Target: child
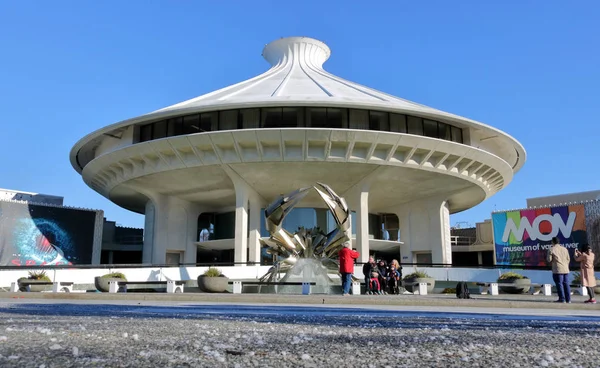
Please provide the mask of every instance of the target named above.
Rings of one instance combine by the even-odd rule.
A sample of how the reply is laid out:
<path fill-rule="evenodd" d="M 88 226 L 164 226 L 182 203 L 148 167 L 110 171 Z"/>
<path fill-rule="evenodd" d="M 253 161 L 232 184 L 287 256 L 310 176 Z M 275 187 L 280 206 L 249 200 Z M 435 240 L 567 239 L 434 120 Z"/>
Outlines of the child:
<path fill-rule="evenodd" d="M 399 286 L 400 274 L 396 269 L 396 267 L 392 264 L 390 266 L 387 279 L 391 294 L 399 294 Z"/>

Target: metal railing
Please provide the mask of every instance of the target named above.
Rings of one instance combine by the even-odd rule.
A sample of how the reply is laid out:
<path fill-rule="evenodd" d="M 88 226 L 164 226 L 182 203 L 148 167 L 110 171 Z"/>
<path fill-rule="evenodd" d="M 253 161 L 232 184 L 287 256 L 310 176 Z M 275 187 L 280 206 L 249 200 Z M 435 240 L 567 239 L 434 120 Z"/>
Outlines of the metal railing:
<path fill-rule="evenodd" d="M 14 265 L 0 266 L 0 271 L 5 270 L 35 270 L 66 269 L 90 269 L 129 268 L 156 268 L 179 267 L 224 267 L 239 266 L 243 265 L 248 266 L 272 266 L 272 264 L 267 264 L 256 262 L 214 262 L 187 263 L 171 264 L 101 264 L 93 265 L 89 264 L 83 265 L 42 265 L 18 266 Z M 434 263 L 399 263 L 404 267 L 413 267 L 417 268 L 421 267 L 434 268 L 458 268 L 481 269 L 507 269 L 530 270 L 551 270 L 551 266 L 528 266 L 506 265 L 458 265 Z M 579 271 L 579 266 L 573 266 L 570 271 Z M 355 265 L 363 265 L 366 263 L 356 262 Z M 595 270 L 600 272 L 600 266 L 596 266 Z"/>

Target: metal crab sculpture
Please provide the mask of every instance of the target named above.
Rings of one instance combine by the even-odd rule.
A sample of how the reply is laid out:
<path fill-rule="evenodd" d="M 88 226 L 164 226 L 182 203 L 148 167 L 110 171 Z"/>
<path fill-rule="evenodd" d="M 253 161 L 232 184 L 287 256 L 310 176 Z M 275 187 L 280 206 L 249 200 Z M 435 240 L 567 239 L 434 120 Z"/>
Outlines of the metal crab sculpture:
<path fill-rule="evenodd" d="M 347 233 L 350 227 L 350 218 L 348 206 L 343 198 L 339 196 L 328 186 L 321 183 L 317 183 L 322 189 L 317 188 L 317 186 L 302 188 L 280 197 L 275 200 L 265 209 L 266 227 L 270 234 L 269 238 L 260 240 L 262 246 L 267 246 L 267 253 L 277 256 L 277 261 L 259 281 L 264 282 L 286 282 L 292 275 L 301 275 L 310 264 L 311 276 L 326 280 L 331 284 L 330 274 L 339 274 L 339 265 L 335 258 L 345 242 L 350 240 Z M 282 227 L 283 220 L 288 213 L 308 194 L 310 189 L 315 189 L 330 210 L 336 223 L 336 228 L 327 234 L 318 227 L 307 229 L 301 227 L 293 234 Z M 280 279 L 282 273 L 286 274 Z"/>

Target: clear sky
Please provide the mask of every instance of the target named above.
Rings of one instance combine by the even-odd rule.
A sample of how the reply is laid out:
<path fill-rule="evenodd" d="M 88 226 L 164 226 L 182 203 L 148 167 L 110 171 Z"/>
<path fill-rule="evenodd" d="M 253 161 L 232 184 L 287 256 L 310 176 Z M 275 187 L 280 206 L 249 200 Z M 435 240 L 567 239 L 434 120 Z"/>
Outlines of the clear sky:
<path fill-rule="evenodd" d="M 492 210 L 525 207 L 527 197 L 600 189 L 599 117 L 600 101 L 600 1 L 392 1 L 388 2 L 332 1 L 18 1 L 0 0 L 0 187 L 65 196 L 66 205 L 104 210 L 106 217 L 126 226 L 143 227 L 143 218 L 118 207 L 86 186 L 69 162 L 69 151 L 76 141 L 96 129 L 215 90 L 259 74 L 269 67 L 260 55 L 264 44 L 284 36 L 309 36 L 325 41 L 333 52 L 325 68 L 334 74 L 397 96 L 492 125 L 514 136 L 525 146 L 529 158 L 508 188 L 472 209 L 452 216 L 452 222 L 466 221 L 473 224 L 489 217 Z"/>

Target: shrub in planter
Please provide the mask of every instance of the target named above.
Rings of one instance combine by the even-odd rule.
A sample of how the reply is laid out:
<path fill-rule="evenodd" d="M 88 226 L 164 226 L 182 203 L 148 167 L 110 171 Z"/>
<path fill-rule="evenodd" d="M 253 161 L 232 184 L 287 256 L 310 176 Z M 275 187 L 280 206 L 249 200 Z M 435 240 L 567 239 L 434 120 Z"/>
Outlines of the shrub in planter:
<path fill-rule="evenodd" d="M 513 272 L 506 272 L 499 277 L 497 281 L 499 283 L 499 287 L 501 291 L 506 293 L 513 294 L 520 294 L 529 292 L 531 285 L 531 280 L 523 275 Z M 515 286 L 502 286 L 502 284 L 515 284 Z"/>
<path fill-rule="evenodd" d="M 223 275 L 219 269 L 213 267 L 209 267 L 202 275 L 198 276 L 198 286 L 200 290 L 204 292 L 215 293 L 221 293 L 227 290 L 229 278 Z"/>
<path fill-rule="evenodd" d="M 428 294 L 432 292 L 435 286 L 435 279 L 429 276 L 426 272 L 415 270 L 416 271 L 403 277 L 403 285 L 406 290 L 410 292 L 414 292 L 415 287 L 413 286 L 415 283 L 419 283 L 423 282 L 428 284 L 427 290 Z"/>
<path fill-rule="evenodd" d="M 109 292 L 109 281 L 127 281 L 126 277 L 123 273 L 117 272 L 113 272 L 115 273 L 111 273 L 101 276 L 95 277 L 94 281 L 96 287 L 98 291 L 105 292 Z"/>
<path fill-rule="evenodd" d="M 48 285 L 35 285 L 38 283 L 43 283 L 52 282 L 52 280 L 47 276 L 46 271 L 43 270 L 39 271 L 28 271 L 28 277 L 18 279 L 19 291 L 27 291 L 27 285 L 29 285 L 30 291 L 35 292 L 47 291 L 52 289 L 52 287 Z M 26 285 L 22 282 L 24 281 L 28 284 Z"/>

